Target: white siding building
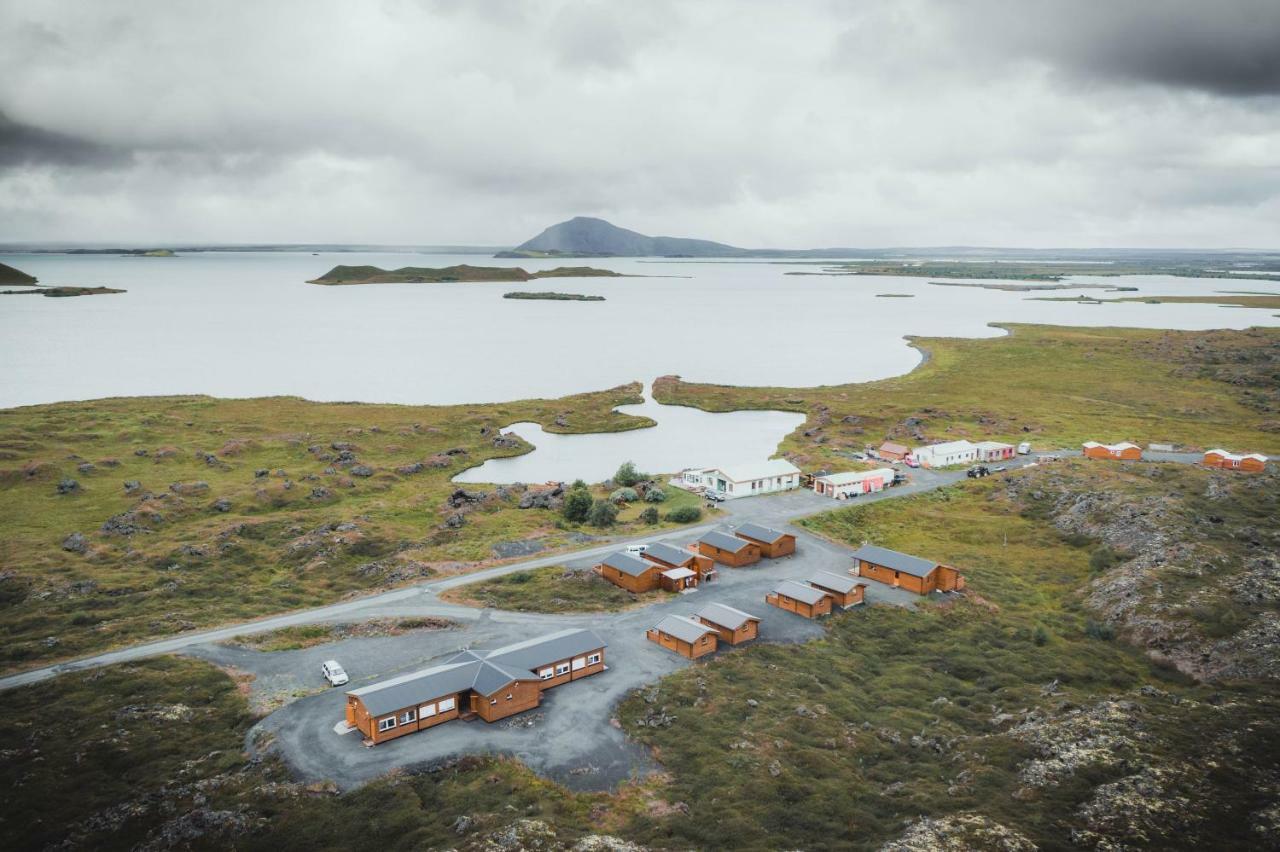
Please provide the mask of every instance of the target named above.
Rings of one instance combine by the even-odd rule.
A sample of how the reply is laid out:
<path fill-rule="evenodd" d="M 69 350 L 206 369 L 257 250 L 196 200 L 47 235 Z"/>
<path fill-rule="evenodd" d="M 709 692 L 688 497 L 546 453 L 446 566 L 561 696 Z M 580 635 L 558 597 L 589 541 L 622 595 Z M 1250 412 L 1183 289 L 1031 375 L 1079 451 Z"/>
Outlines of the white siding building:
<path fill-rule="evenodd" d="M 913 456 L 924 468 L 937 468 L 973 462 L 977 459 L 978 447 L 967 439 L 949 442 L 917 448 L 913 451 Z"/>
<path fill-rule="evenodd" d="M 729 499 L 779 492 L 798 488 L 800 483 L 800 470 L 785 459 L 776 459 L 762 462 L 748 463 L 705 469 L 696 472 L 700 485 Z M 682 475 L 686 482 L 690 481 L 692 470 Z"/>
<path fill-rule="evenodd" d="M 977 460 L 984 462 L 998 461 L 1013 458 L 1016 449 L 1013 445 L 994 441 L 984 441 L 976 443 Z"/>
<path fill-rule="evenodd" d="M 895 470 L 888 468 L 882 468 L 869 471 L 836 473 L 815 477 L 813 486 L 815 493 L 840 500 L 861 494 L 879 491 L 892 484 L 895 476 Z"/>

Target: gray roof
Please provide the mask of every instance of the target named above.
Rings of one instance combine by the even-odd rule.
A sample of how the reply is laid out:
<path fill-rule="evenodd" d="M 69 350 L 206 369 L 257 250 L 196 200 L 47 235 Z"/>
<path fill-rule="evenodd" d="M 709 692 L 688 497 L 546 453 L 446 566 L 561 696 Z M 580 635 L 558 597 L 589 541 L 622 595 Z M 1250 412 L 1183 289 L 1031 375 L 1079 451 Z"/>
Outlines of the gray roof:
<path fill-rule="evenodd" d="M 590 651 L 603 648 L 607 645 L 598 634 L 586 629 L 569 629 L 489 651 L 464 650 L 452 656 L 443 664 L 349 691 L 360 698 L 369 713 L 377 716 L 434 699 L 472 689 L 483 695 L 489 695 L 518 680 L 537 680 L 534 669 Z"/>
<path fill-rule="evenodd" d="M 784 580 L 776 586 L 774 590 L 777 594 L 783 595 L 812 605 L 818 602 L 828 594 L 816 588 L 791 580 Z"/>
<path fill-rule="evenodd" d="M 693 643 L 697 641 L 705 635 L 717 633 L 714 629 L 683 616 L 675 615 L 667 615 L 653 628 L 659 631 L 675 637 L 686 642 Z"/>
<path fill-rule="evenodd" d="M 631 576 L 640 576 L 655 567 L 652 563 L 644 561 L 625 552 L 620 551 L 607 555 L 601 563 Z"/>
<path fill-rule="evenodd" d="M 736 553 L 747 547 L 751 543 L 744 540 L 720 531 L 713 530 L 703 535 L 699 540 L 719 549 Z"/>
<path fill-rule="evenodd" d="M 784 532 L 755 523 L 744 523 L 735 530 L 736 534 L 760 541 L 772 544 L 788 534 Z"/>
<path fill-rule="evenodd" d="M 759 617 L 754 616 L 724 604 L 714 602 L 705 606 L 695 614 L 699 617 L 731 630 L 737 630 L 749 621 L 760 621 Z"/>
<path fill-rule="evenodd" d="M 853 554 L 855 559 L 862 560 L 894 570 L 920 577 L 926 577 L 937 567 L 939 563 L 895 551 L 874 545 L 865 544 Z"/>
<path fill-rule="evenodd" d="M 677 566 L 683 565 L 693 558 L 694 554 L 687 550 L 668 544 L 659 542 L 650 545 L 643 555 Z"/>
<path fill-rule="evenodd" d="M 817 571 L 808 581 L 813 585 L 832 590 L 845 595 L 861 584 L 854 577 L 847 575 L 840 575 L 824 571 Z"/>

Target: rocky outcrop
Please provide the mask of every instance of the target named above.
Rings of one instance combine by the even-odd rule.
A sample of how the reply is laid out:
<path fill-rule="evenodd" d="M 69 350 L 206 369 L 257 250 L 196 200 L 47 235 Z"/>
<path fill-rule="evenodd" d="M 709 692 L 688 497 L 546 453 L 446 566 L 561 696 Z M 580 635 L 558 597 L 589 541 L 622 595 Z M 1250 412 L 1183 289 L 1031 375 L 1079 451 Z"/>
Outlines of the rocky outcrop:
<path fill-rule="evenodd" d="M 903 836 L 880 847 L 880 852 L 989 852 L 1034 852 L 1038 847 L 1028 838 L 1019 832 L 982 815 L 969 813 L 936 818 L 924 817 L 911 825 Z"/>

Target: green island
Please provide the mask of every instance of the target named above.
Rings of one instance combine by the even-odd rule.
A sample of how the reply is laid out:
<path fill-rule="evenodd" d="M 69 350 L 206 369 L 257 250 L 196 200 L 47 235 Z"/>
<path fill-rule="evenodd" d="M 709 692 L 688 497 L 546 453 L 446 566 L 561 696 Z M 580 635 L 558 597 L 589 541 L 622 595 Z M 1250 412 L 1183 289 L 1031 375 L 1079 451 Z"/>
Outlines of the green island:
<path fill-rule="evenodd" d="M 375 266 L 354 266 L 340 265 L 308 283 L 336 286 L 347 285 L 393 283 L 433 283 L 527 281 L 546 278 L 605 277 L 626 277 L 622 273 L 589 267 L 561 267 L 531 273 L 519 267 L 482 267 L 463 264 L 441 268 L 405 267 L 394 270 L 385 270 Z"/>
<path fill-rule="evenodd" d="M 1221 261 L 1210 258 L 1203 264 L 1160 259 L 1142 261 L 1113 260 L 1099 263 L 995 261 L 976 260 L 971 262 L 932 260 L 888 261 L 876 260 L 823 263 L 821 271 L 789 271 L 787 275 L 858 275 L 928 277 L 955 279 L 1004 279 L 1039 282 L 1059 282 L 1069 277 L 1085 275 L 1110 277 L 1134 275 L 1165 275 L 1187 278 L 1219 278 L 1246 281 L 1280 281 L 1280 274 L 1236 269 L 1224 271 Z M 1072 289 L 1084 286 L 1106 286 L 1074 284 Z"/>
<path fill-rule="evenodd" d="M 36 285 L 32 289 L 20 290 L 6 290 L 0 291 L 0 295 L 38 295 L 55 298 L 115 294 L 128 292 L 123 289 L 104 287 L 93 287 Z"/>
<path fill-rule="evenodd" d="M 1098 304 L 1137 302 L 1148 304 L 1211 304 L 1225 306 L 1266 309 L 1280 309 L 1280 294 L 1225 294 L 1210 296 L 1165 296 L 1161 295 L 1107 299 L 1092 299 L 1085 297 L 1043 297 L 1035 300 L 1045 301 L 1084 302 Z"/>
<path fill-rule="evenodd" d="M 915 298 L 914 294 L 898 293 L 882 293 L 875 296 L 878 298 Z"/>
<path fill-rule="evenodd" d="M 538 292 L 517 291 L 504 294 L 503 298 L 509 299 L 567 301 L 605 301 L 605 297 L 596 295 L 588 295 L 553 292 Z"/>

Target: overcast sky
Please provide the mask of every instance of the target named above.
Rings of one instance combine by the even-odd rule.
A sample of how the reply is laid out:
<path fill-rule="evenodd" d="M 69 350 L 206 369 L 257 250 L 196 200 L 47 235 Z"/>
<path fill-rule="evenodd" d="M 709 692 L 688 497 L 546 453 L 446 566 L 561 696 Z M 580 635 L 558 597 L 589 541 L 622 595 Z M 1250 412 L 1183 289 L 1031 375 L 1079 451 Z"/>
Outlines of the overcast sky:
<path fill-rule="evenodd" d="M 428 0 L 249 2 L 0 0 L 0 241 L 516 243 L 571 215 L 595 215 L 649 234 L 702 237 L 752 247 L 931 245 L 1280 247 L 1280 2 L 1272 0 L 789 2 L 432 2 Z"/>

